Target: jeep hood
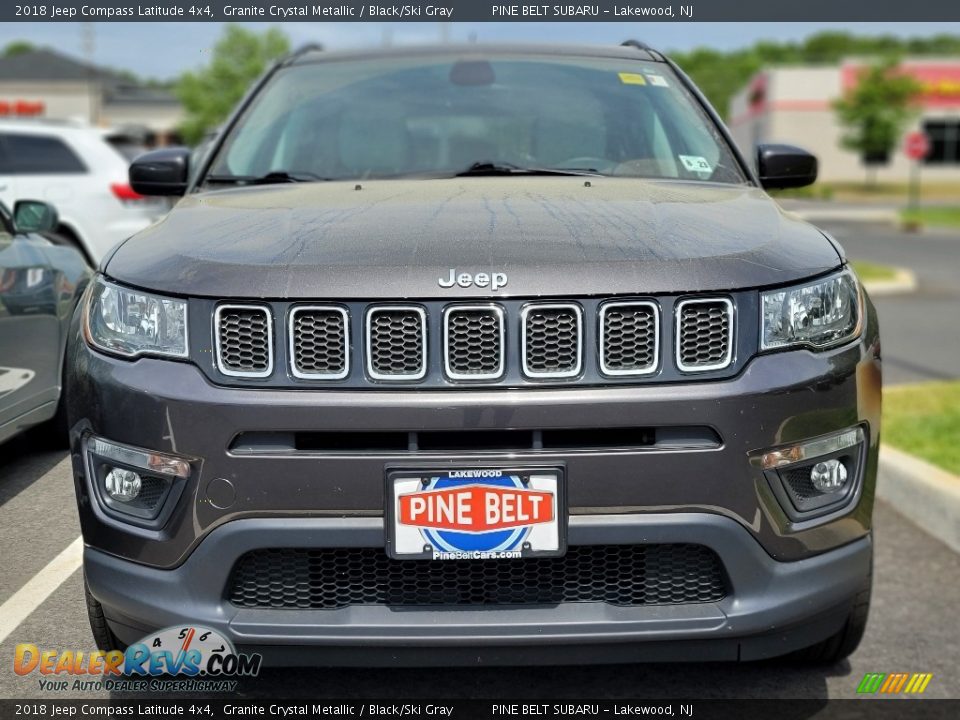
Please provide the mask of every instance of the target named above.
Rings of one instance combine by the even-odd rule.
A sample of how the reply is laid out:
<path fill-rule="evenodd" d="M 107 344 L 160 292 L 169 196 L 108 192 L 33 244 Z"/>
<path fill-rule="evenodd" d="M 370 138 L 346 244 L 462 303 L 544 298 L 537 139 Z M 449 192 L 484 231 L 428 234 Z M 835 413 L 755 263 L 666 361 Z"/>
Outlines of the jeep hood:
<path fill-rule="evenodd" d="M 444 179 L 314 183 L 238 188 L 190 195 L 182 200 L 163 220 L 123 243 L 105 265 L 106 274 L 137 287 L 182 295 L 233 298 L 350 299 L 623 294 L 732 290 L 795 281 L 839 266 L 841 259 L 833 245 L 816 229 L 784 212 L 760 190 L 751 187 L 637 179 L 529 176 Z M 489 288 L 440 287 L 438 278 L 448 278 L 452 267 L 459 273 L 507 273 L 508 284 L 493 294 Z"/>

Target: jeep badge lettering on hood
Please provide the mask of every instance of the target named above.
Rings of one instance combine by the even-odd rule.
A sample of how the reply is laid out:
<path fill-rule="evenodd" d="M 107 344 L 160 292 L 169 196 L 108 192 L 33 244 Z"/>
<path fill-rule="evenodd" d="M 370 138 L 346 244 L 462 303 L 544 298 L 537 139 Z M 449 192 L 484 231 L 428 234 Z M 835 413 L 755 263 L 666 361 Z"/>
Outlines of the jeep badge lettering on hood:
<path fill-rule="evenodd" d="M 441 287 L 450 288 L 456 285 L 465 288 L 475 285 L 478 287 L 489 287 L 494 291 L 506 286 L 508 281 L 507 274 L 502 272 L 496 272 L 486 273 L 480 272 L 473 275 L 465 272 L 457 274 L 456 269 L 452 267 L 449 271 L 449 275 L 446 279 L 442 277 L 438 279 L 438 283 Z"/>

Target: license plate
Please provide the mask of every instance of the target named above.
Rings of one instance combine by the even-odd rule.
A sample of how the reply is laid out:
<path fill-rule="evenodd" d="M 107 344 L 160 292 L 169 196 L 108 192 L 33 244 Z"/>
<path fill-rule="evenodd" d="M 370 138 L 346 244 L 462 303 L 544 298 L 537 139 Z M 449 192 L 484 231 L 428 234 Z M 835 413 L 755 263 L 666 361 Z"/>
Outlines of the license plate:
<path fill-rule="evenodd" d="M 386 546 L 389 557 L 397 559 L 469 560 L 515 559 L 528 557 L 559 556 L 565 552 L 565 506 L 562 500 L 562 471 L 558 468 L 520 469 L 464 468 L 460 469 L 429 471 L 394 470 L 387 473 Z"/>

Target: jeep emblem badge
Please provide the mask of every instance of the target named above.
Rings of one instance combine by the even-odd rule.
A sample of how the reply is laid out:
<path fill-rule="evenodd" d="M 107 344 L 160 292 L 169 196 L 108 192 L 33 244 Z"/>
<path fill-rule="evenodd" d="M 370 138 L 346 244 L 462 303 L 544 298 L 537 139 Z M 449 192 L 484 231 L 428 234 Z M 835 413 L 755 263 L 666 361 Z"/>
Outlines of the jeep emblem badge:
<path fill-rule="evenodd" d="M 474 275 L 464 272 L 458 274 L 455 268 L 450 268 L 448 278 L 440 277 L 437 282 L 441 287 L 450 288 L 457 285 L 466 289 L 472 285 L 483 288 L 490 286 L 491 290 L 495 291 L 507 285 L 508 279 L 506 273 L 500 272 L 491 272 L 489 273 L 479 272 Z"/>

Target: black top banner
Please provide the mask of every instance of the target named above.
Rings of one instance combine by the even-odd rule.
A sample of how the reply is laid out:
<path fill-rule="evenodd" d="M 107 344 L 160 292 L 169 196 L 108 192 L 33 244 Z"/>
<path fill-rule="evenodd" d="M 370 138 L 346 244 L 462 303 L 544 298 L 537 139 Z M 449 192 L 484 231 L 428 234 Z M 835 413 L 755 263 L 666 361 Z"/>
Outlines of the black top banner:
<path fill-rule="evenodd" d="M 406 4 L 377 0 L 342 0 L 331 2 L 304 0 L 238 0 L 234 2 L 199 0 L 162 0 L 139 2 L 128 0 L 43 0 L 33 3 L 0 3 L 0 21 L 59 22 L 84 21 L 109 22 L 152 21 L 178 22 L 231 21 L 302 22 L 352 22 L 375 21 L 402 22 L 495 21 L 644 22 L 684 21 L 717 21 L 728 22 L 761 21 L 915 22 L 919 21 L 960 22 L 960 2 L 939 0 L 691 0 L 668 2 L 653 0 L 601 0 L 591 3 L 516 3 L 485 0 L 439 0 Z"/>

